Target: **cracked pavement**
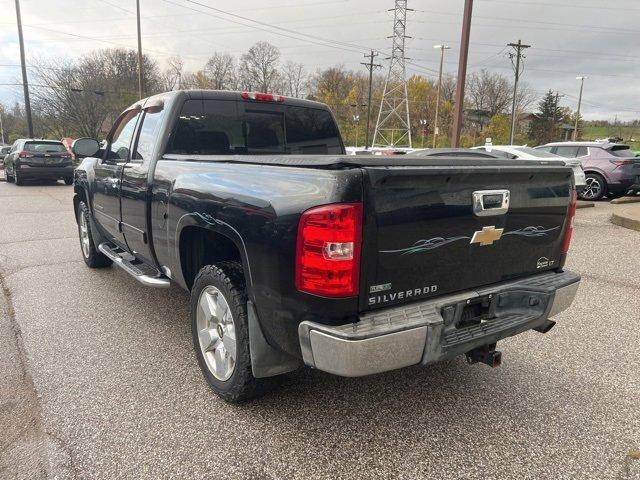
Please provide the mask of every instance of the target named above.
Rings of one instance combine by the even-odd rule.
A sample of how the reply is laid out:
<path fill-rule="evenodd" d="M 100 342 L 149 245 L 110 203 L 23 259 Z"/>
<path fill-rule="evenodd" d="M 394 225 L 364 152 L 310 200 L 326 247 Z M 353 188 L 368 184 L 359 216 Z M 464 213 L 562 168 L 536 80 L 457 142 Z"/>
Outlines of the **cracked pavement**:
<path fill-rule="evenodd" d="M 500 369 L 466 365 L 463 358 L 427 367 L 419 367 L 358 379 L 345 379 L 306 369 L 286 377 L 279 389 L 259 400 L 240 406 L 227 405 L 208 390 L 198 369 L 192 349 L 187 311 L 188 295 L 177 288 L 166 290 L 146 289 L 118 269 L 89 270 L 82 261 L 72 209 L 72 188 L 59 184 L 18 187 L 0 181 L 0 272 L 6 292 L 0 302 L 0 478 L 112 479 L 119 478 L 323 479 L 416 478 L 458 479 L 640 479 L 640 279 L 639 233 L 612 225 L 608 220 L 616 207 L 605 202 L 578 212 L 575 236 L 568 266 L 584 276 L 576 303 L 557 318 L 559 324 L 545 336 L 531 331 L 500 343 L 504 363 Z"/>

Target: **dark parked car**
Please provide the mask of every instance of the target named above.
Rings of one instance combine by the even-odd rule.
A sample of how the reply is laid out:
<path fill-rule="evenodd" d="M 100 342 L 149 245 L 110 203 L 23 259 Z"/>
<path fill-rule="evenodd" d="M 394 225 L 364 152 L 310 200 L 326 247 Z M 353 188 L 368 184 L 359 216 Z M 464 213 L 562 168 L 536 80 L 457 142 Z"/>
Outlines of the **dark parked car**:
<path fill-rule="evenodd" d="M 347 156 L 334 119 L 325 104 L 260 93 L 191 90 L 171 92 L 141 100 L 120 115 L 101 149 L 96 139 L 77 139 L 73 146 L 74 154 L 85 157 L 74 176 L 74 204 L 83 259 L 91 269 L 115 264 L 147 287 L 168 287 L 172 282 L 189 291 L 192 334 L 197 360 L 210 387 L 226 401 L 239 401 L 263 391 L 266 379 L 306 365 L 340 376 L 362 376 L 418 364 L 425 365 L 466 353 L 469 363 L 501 364 L 497 341 L 532 329 L 545 334 L 556 323 L 548 319 L 567 308 L 574 298 L 581 278 L 564 269 L 576 206 L 572 170 L 560 162 L 482 158 L 475 156 L 424 158 L 408 155 L 389 157 L 369 155 Z M 105 301 L 118 304 L 117 292 L 100 291 Z"/>
<path fill-rule="evenodd" d="M 617 198 L 623 196 L 629 192 L 640 190 L 640 160 L 628 146 L 623 144 L 604 142 L 558 142 L 536 147 L 536 149 L 552 153 L 567 158 L 576 158 L 581 160 L 586 179 L 586 185 L 579 195 L 583 200 L 598 200 L 606 195 L 610 198 Z"/>
<path fill-rule="evenodd" d="M 63 179 L 67 185 L 71 185 L 73 181 L 73 169 L 72 156 L 61 141 L 33 139 L 19 139 L 12 145 L 10 150 L 4 159 L 5 174 L 8 182 L 14 182 L 18 185 L 23 185 L 24 181 L 29 179 L 52 180 Z"/>

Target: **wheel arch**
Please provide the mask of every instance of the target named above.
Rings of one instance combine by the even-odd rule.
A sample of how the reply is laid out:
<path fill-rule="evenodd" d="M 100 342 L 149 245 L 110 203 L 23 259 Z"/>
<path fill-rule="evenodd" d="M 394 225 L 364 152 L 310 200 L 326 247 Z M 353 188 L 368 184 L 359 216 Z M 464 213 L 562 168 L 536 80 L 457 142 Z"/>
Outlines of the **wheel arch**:
<path fill-rule="evenodd" d="M 176 257 L 184 284 L 188 290 L 192 289 L 193 283 L 198 272 L 203 266 L 228 261 L 236 261 L 241 263 L 247 288 L 247 293 L 251 298 L 252 282 L 248 256 L 244 241 L 238 231 L 227 223 L 202 214 L 192 214 L 183 217 L 179 222 L 176 237 Z"/>

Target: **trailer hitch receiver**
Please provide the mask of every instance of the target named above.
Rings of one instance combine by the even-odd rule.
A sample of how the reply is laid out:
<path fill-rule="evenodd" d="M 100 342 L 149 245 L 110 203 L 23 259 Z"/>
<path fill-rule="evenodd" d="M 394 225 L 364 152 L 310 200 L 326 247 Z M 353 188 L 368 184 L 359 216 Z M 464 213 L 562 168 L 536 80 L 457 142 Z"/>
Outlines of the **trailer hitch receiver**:
<path fill-rule="evenodd" d="M 483 363 L 493 368 L 501 366 L 502 355 L 501 352 L 495 349 L 496 343 L 479 347 L 478 347 L 466 353 L 466 359 L 468 364 Z"/>

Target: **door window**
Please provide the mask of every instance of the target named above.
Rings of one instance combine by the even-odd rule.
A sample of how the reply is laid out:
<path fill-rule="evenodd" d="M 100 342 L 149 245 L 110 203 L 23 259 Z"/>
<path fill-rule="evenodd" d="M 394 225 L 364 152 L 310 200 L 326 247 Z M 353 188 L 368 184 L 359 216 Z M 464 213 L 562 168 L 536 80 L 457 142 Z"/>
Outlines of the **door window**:
<path fill-rule="evenodd" d="M 156 142 L 156 133 L 163 117 L 164 111 L 161 107 L 153 107 L 152 108 L 146 109 L 142 121 L 142 125 L 139 130 L 138 138 L 135 151 L 132 157 L 134 161 L 142 162 L 150 160 L 153 152 L 153 148 Z"/>
<path fill-rule="evenodd" d="M 575 146 L 557 146 L 556 149 L 556 154 L 566 158 L 575 158 L 577 154 L 579 147 Z"/>
<path fill-rule="evenodd" d="M 134 132 L 135 127 L 140 111 L 138 110 L 131 110 L 124 115 L 120 120 L 111 138 L 107 152 L 107 159 L 118 161 L 126 161 L 129 157 L 129 151 Z"/>

